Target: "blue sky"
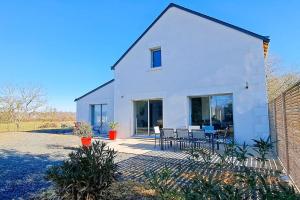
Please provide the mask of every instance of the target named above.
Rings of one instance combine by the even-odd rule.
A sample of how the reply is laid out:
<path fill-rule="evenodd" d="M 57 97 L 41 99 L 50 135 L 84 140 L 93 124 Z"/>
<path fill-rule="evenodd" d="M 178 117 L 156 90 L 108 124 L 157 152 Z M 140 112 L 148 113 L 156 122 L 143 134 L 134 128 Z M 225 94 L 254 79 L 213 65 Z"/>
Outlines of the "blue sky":
<path fill-rule="evenodd" d="M 300 47 L 300 42 L 298 38 L 300 34 L 300 1 L 260 1 L 256 0 L 246 1 L 193 0 L 179 1 L 146 0 L 140 1 L 136 0 L 108 1 L 50 0 L 6 1 L 2 0 L 0 6 L 0 85 L 11 84 L 24 85 L 22 84 L 38 85 L 45 88 L 50 105 L 64 111 L 75 111 L 74 99 L 112 78 L 113 74 L 110 67 L 161 12 L 170 2 L 176 3 L 183 6 L 244 28 L 262 35 L 267 35 L 271 36 L 270 53 L 281 59 L 283 65 L 290 69 L 299 71 L 300 65 L 299 51 Z"/>

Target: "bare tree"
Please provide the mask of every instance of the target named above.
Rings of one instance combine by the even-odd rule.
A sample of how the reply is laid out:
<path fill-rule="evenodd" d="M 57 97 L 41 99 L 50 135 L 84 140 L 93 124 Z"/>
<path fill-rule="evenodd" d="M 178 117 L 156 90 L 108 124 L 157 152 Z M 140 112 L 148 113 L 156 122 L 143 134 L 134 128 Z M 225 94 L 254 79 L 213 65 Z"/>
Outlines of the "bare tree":
<path fill-rule="evenodd" d="M 279 59 L 271 55 L 267 58 L 266 65 L 266 74 L 267 82 L 268 98 L 270 102 L 274 99 L 287 89 L 298 81 L 300 80 L 300 73 L 296 71 L 291 71 L 287 73 L 283 72 L 283 67 Z"/>
<path fill-rule="evenodd" d="M 0 109 L 1 113 L 6 113 L 6 121 L 12 122 L 16 124 L 18 130 L 20 125 L 20 123 L 43 107 L 46 103 L 45 96 L 41 88 L 39 87 L 20 87 L 9 85 L 11 86 L 5 86 L 0 89 Z"/>
<path fill-rule="evenodd" d="M 52 122 L 57 120 L 58 110 L 57 112 L 56 108 L 51 107 L 47 107 L 43 113 L 44 115 L 44 120 Z"/>

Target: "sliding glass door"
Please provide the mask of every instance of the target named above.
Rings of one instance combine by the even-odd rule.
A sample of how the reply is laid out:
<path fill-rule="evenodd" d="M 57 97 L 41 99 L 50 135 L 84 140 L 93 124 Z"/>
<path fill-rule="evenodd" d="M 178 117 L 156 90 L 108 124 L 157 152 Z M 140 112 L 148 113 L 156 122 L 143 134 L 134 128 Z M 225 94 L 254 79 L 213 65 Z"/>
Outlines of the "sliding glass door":
<path fill-rule="evenodd" d="M 215 129 L 224 129 L 227 127 L 233 127 L 233 120 L 232 99 L 232 95 L 228 94 L 229 95 L 217 95 L 198 97 L 192 97 L 191 100 L 191 125 L 210 125 L 214 126 Z"/>
<path fill-rule="evenodd" d="M 191 125 L 210 125 L 210 112 L 209 101 L 209 97 L 201 97 L 199 98 L 191 98 Z"/>
<path fill-rule="evenodd" d="M 142 135 L 148 135 L 148 127 L 149 123 L 148 116 L 148 101 L 137 101 L 136 103 L 135 101 L 136 111 L 136 127 L 135 134 Z"/>
<path fill-rule="evenodd" d="M 101 117 L 101 106 L 100 104 L 98 105 L 91 105 L 91 124 L 94 128 L 94 126 L 98 126 L 100 125 Z"/>
<path fill-rule="evenodd" d="M 143 100 L 141 101 L 136 101 L 135 104 L 135 134 L 138 135 L 150 135 L 154 133 L 154 126 L 158 126 L 162 127 L 163 125 L 163 115 L 162 100 Z"/>
<path fill-rule="evenodd" d="M 154 134 L 154 126 L 160 126 L 161 129 L 163 125 L 163 115 L 162 104 L 162 100 L 150 100 L 149 103 L 149 128 L 150 134 Z"/>
<path fill-rule="evenodd" d="M 108 112 L 107 108 L 107 104 L 97 104 L 95 105 L 91 105 L 91 125 L 92 125 L 94 130 L 96 130 L 101 134 L 106 134 L 108 131 L 108 115 L 107 117 Z"/>

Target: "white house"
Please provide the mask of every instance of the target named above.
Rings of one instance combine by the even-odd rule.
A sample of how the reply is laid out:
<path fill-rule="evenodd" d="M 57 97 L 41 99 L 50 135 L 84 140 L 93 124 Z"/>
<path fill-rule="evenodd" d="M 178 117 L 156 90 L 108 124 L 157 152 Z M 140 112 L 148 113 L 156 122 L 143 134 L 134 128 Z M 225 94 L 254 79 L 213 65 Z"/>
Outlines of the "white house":
<path fill-rule="evenodd" d="M 158 125 L 167 128 L 180 128 L 192 125 L 213 125 L 215 129 L 223 129 L 227 127 L 232 127 L 236 141 L 241 142 L 245 141 L 251 144 L 251 138 L 266 137 L 269 133 L 265 70 L 264 63 L 267 52 L 269 40 L 268 38 L 216 19 L 174 4 L 170 4 L 129 48 L 111 68 L 114 72 L 114 79 L 76 99 L 77 105 L 77 121 L 88 121 L 93 125 L 101 126 L 101 132 L 107 131 L 107 122 L 114 120 L 119 123 L 118 130 L 118 138 L 124 138 L 136 135 L 147 135 L 153 133 L 153 126 Z"/>

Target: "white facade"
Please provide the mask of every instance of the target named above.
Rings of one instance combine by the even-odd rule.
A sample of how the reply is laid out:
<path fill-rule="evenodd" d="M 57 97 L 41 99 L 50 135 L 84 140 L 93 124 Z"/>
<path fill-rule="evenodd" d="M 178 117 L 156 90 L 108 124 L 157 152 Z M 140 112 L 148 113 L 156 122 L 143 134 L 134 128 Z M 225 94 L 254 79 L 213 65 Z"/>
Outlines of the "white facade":
<path fill-rule="evenodd" d="M 114 113 L 114 119 L 111 112 L 111 118 L 118 122 L 118 138 L 124 138 L 132 136 L 135 131 L 134 101 L 149 99 L 163 99 L 163 126 L 170 128 L 188 127 L 190 123 L 190 97 L 220 94 L 233 94 L 233 108 L 234 136 L 237 142 L 244 142 L 251 143 L 251 139 L 269 135 L 268 114 L 264 65 L 263 40 L 235 29 L 185 11 L 172 5 L 116 65 L 114 71 L 114 82 L 83 98 L 77 101 L 77 120 L 89 121 L 89 104 L 107 101 L 115 104 L 111 109 Z M 158 68 L 151 68 L 151 48 L 161 47 L 162 66 Z"/>
<path fill-rule="evenodd" d="M 91 123 L 92 119 L 91 108 L 94 105 L 106 105 L 107 111 L 107 121 L 113 121 L 114 119 L 114 82 L 113 80 L 109 82 L 110 83 L 99 87 L 99 88 L 92 92 L 77 99 L 76 102 L 77 106 L 76 111 L 76 121 Z M 107 127 L 107 124 L 104 125 Z"/>

